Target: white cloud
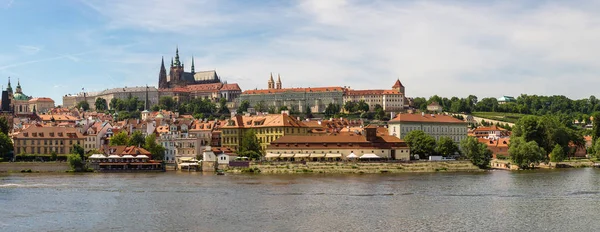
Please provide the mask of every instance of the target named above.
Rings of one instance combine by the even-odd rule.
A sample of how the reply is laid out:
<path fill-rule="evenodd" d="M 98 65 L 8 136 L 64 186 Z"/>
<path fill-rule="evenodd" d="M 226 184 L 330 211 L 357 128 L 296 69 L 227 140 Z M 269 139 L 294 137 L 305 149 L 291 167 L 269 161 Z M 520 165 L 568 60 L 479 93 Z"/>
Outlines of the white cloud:
<path fill-rule="evenodd" d="M 237 6 L 229 1 L 181 1 L 177 3 L 154 0 L 142 3 L 135 1 L 89 1 L 88 5 L 107 17 L 111 28 L 137 28 L 177 38 L 185 43 L 180 52 L 186 60 L 192 53 L 196 55 L 196 69 L 217 69 L 227 80 L 240 82 L 243 89 L 265 88 L 269 72 L 281 73 L 284 85 L 299 87 L 331 85 L 359 88 L 389 88 L 398 76 L 406 86 L 409 96 L 430 96 L 434 94 L 449 96 L 465 96 L 472 94 L 487 96 L 530 94 L 563 94 L 573 97 L 586 97 L 595 93 L 596 73 L 600 73 L 600 64 L 596 56 L 600 51 L 600 17 L 595 13 L 599 9 L 597 5 L 584 1 L 566 5 L 570 2 L 514 2 L 494 1 L 471 4 L 448 1 L 379 1 L 373 2 L 334 0 L 329 1 L 315 0 L 300 1 L 292 5 Z M 137 63 L 156 62 L 156 69 L 140 71 L 149 78 L 154 78 L 158 70 L 158 57 L 150 59 L 151 54 L 139 52 L 128 56 Z M 154 44 L 170 51 L 174 44 Z M 133 52 L 123 48 L 122 53 Z M 214 40 L 215 33 L 221 36 Z"/>

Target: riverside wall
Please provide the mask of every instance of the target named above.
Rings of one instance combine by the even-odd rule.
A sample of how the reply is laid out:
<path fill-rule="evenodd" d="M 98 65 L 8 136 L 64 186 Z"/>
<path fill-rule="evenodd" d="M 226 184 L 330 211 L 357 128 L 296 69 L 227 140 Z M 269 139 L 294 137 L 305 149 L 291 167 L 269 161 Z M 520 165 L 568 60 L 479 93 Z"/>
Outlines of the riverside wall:
<path fill-rule="evenodd" d="M 285 173 L 374 173 L 395 173 L 428 172 L 479 172 L 483 170 L 475 166 L 469 161 L 416 161 L 412 162 L 324 162 L 308 162 L 304 163 L 278 162 L 251 163 L 249 168 L 231 168 L 226 171 L 235 173 L 244 172 L 250 169 L 256 170 L 257 168 L 262 173 L 272 174 Z"/>
<path fill-rule="evenodd" d="M 2 162 L 0 165 L 0 172 L 19 172 L 22 170 L 32 170 L 32 172 L 64 172 L 70 170 L 68 163 L 64 162 Z"/>

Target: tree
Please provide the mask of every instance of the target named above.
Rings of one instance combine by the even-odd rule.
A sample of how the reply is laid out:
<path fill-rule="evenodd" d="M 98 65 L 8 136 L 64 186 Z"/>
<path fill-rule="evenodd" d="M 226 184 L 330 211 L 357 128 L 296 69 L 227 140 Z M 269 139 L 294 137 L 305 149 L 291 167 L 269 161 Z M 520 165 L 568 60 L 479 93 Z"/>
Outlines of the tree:
<path fill-rule="evenodd" d="M 239 151 L 240 155 L 249 157 L 251 159 L 259 159 L 262 153 L 262 149 L 254 131 L 252 130 L 247 130 L 242 137 L 241 142 L 239 149 Z"/>
<path fill-rule="evenodd" d="M 600 113 L 596 113 L 591 117 L 593 117 L 592 122 L 592 127 L 593 125 L 592 132 L 592 140 L 594 144 L 600 136 Z"/>
<path fill-rule="evenodd" d="M 52 161 L 57 161 L 58 157 L 57 153 L 54 151 L 51 152 L 51 156 L 50 156 Z"/>
<path fill-rule="evenodd" d="M 96 98 L 95 103 L 95 107 L 96 111 L 102 111 L 107 110 L 108 107 L 106 99 L 102 98 Z"/>
<path fill-rule="evenodd" d="M 485 144 L 481 143 L 474 137 L 469 136 L 460 142 L 462 152 L 465 156 L 468 159 L 475 165 L 482 169 L 488 168 L 492 157 L 492 153 Z"/>
<path fill-rule="evenodd" d="M 129 141 L 129 138 L 126 132 L 124 131 L 122 131 L 114 135 L 110 138 L 110 145 L 113 146 L 124 146 L 128 145 Z"/>
<path fill-rule="evenodd" d="M 89 103 L 86 101 L 81 101 L 77 103 L 76 108 L 79 109 L 83 109 L 85 111 L 89 110 Z"/>
<path fill-rule="evenodd" d="M 364 100 L 360 100 L 357 105 L 357 110 L 355 111 L 368 112 L 369 110 L 369 106 Z"/>
<path fill-rule="evenodd" d="M 424 132 L 419 130 L 415 130 L 410 132 L 406 135 L 404 139 L 408 144 L 411 150 L 411 154 L 418 154 L 421 158 L 425 158 L 432 154 L 434 154 L 435 150 L 436 141 L 432 136 L 428 135 Z"/>
<path fill-rule="evenodd" d="M 563 151 L 563 147 L 558 144 L 556 144 L 550 154 L 550 161 L 555 162 L 559 162 L 563 161 L 566 157 L 566 154 L 564 150 Z"/>
<path fill-rule="evenodd" d="M 142 131 L 134 131 L 131 135 L 128 141 L 128 146 L 142 146 L 144 143 L 145 145 L 145 136 L 140 132 Z"/>
<path fill-rule="evenodd" d="M 85 152 L 84 148 L 82 147 L 78 144 L 73 144 L 71 151 L 72 155 L 73 154 L 79 155 L 82 160 L 83 160 Z"/>
<path fill-rule="evenodd" d="M 256 104 L 254 107 L 257 112 L 267 112 L 271 113 L 271 107 L 273 107 L 273 113 L 275 110 L 273 106 L 269 107 L 266 105 L 264 101 L 261 101 L 257 103 Z"/>
<path fill-rule="evenodd" d="M 279 107 L 278 111 L 280 112 L 284 111 L 288 111 L 290 109 L 288 107 L 284 105 L 284 106 Z"/>
<path fill-rule="evenodd" d="M 11 140 L 4 132 L 0 132 L 0 154 L 2 154 L 4 158 L 4 159 L 8 160 L 12 158 L 10 155 L 10 152 L 13 151 L 13 144 Z"/>
<path fill-rule="evenodd" d="M 227 100 L 225 98 L 221 98 L 219 101 L 219 111 L 217 111 L 221 114 L 229 114 L 230 112 L 227 106 Z"/>
<path fill-rule="evenodd" d="M 158 105 L 154 105 L 150 108 L 152 109 L 150 110 L 155 112 L 160 110 L 160 106 Z"/>
<path fill-rule="evenodd" d="M 305 117 L 308 119 L 313 118 L 312 110 L 311 110 L 310 106 L 306 106 L 305 111 Z"/>
<path fill-rule="evenodd" d="M 237 113 L 240 114 L 246 112 L 247 112 L 247 111 L 250 106 L 250 105 L 249 101 L 245 100 L 243 100 L 237 110 Z"/>
<path fill-rule="evenodd" d="M 175 101 L 172 97 L 168 96 L 162 96 L 161 98 L 160 96 L 159 102 L 160 108 L 165 110 L 172 111 L 175 109 L 176 102 Z"/>
<path fill-rule="evenodd" d="M 352 101 L 347 101 L 347 102 L 343 104 L 345 105 L 343 107 L 345 111 L 349 113 L 353 113 L 356 112 L 357 104 L 356 102 Z"/>
<path fill-rule="evenodd" d="M 383 120 L 386 115 L 385 116 L 385 111 L 384 111 L 382 106 L 380 104 L 376 104 L 374 108 L 375 110 L 375 118 L 378 120 Z"/>
<path fill-rule="evenodd" d="M 147 136 L 146 136 L 145 140 L 144 149 L 148 150 L 151 154 L 152 155 L 152 159 L 157 160 L 164 160 L 164 154 L 166 149 L 161 145 L 156 142 L 156 136 L 155 134 L 151 134 Z"/>
<path fill-rule="evenodd" d="M 71 154 L 67 156 L 67 161 L 72 170 L 76 172 L 80 172 L 84 170 L 85 166 L 85 162 L 84 164 L 83 160 L 80 155 L 76 154 Z"/>
<path fill-rule="evenodd" d="M 527 169 L 532 168 L 532 164 L 537 164 L 545 160 L 546 154 L 543 148 L 539 147 L 535 141 L 531 141 L 527 142 L 523 137 L 516 137 L 511 139 L 508 152 L 511 156 L 511 161 L 515 163 L 519 168 L 523 169 Z"/>
<path fill-rule="evenodd" d="M 1 118 L 0 116 L 0 132 L 5 133 L 3 134 L 8 135 L 9 133 L 9 129 L 10 129 L 8 120 L 7 118 L 2 116 Z"/>
<path fill-rule="evenodd" d="M 340 111 L 340 106 L 336 104 L 330 103 L 329 103 L 326 108 L 324 114 L 326 115 L 324 116 L 330 117 L 335 115 L 339 113 Z"/>
<path fill-rule="evenodd" d="M 459 148 L 458 147 L 450 137 L 444 136 L 440 138 L 436 144 L 435 152 L 440 155 L 445 156 L 450 156 L 454 155 L 459 152 Z"/>
<path fill-rule="evenodd" d="M 115 110 L 117 109 L 118 100 L 120 100 L 116 98 L 112 98 L 109 104 L 110 109 Z"/>

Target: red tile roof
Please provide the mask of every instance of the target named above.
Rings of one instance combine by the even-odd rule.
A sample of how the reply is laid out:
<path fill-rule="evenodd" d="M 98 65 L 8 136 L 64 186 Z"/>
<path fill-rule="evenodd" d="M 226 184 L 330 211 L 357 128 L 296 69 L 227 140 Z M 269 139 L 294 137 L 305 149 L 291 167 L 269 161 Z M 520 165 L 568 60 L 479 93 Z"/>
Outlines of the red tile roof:
<path fill-rule="evenodd" d="M 220 90 L 223 91 L 229 91 L 234 90 L 241 91 L 241 89 L 237 83 L 233 83 L 235 84 L 224 84 Z"/>
<path fill-rule="evenodd" d="M 40 97 L 38 98 L 34 98 L 29 100 L 29 102 L 37 102 L 35 101 L 44 102 L 53 102 L 55 101 L 50 98 L 44 97 Z"/>
<path fill-rule="evenodd" d="M 395 88 L 404 87 L 399 80 L 398 78 L 397 80 L 393 86 L 392 88 Z"/>
<path fill-rule="evenodd" d="M 426 114 L 398 114 L 394 119 L 390 120 L 391 123 L 396 122 L 411 122 L 434 123 L 460 123 L 465 124 L 467 123 L 463 121 L 447 115 L 443 115 L 433 114 L 434 115 Z"/>
<path fill-rule="evenodd" d="M 315 88 L 294 88 L 272 89 L 251 90 L 247 90 L 242 93 L 244 94 L 268 94 L 273 93 L 294 92 L 344 92 L 346 89 L 342 87 L 317 87 Z"/>

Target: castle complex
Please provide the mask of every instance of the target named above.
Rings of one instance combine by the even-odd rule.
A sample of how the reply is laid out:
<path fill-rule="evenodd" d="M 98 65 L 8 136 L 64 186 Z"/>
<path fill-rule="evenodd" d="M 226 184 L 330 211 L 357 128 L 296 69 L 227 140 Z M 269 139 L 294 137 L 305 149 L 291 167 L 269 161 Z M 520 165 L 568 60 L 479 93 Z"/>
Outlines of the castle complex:
<path fill-rule="evenodd" d="M 217 74 L 215 70 L 195 72 L 194 58 L 192 56 L 191 67 L 191 72 L 185 72 L 184 68 L 184 64 L 180 61 L 178 49 L 177 47 L 175 58 L 171 60 L 168 77 L 164 63 L 164 57 L 161 61 L 161 64 L 159 76 L 159 89 L 164 89 L 180 87 L 185 87 L 189 85 L 204 84 L 221 83 L 221 81 Z"/>

